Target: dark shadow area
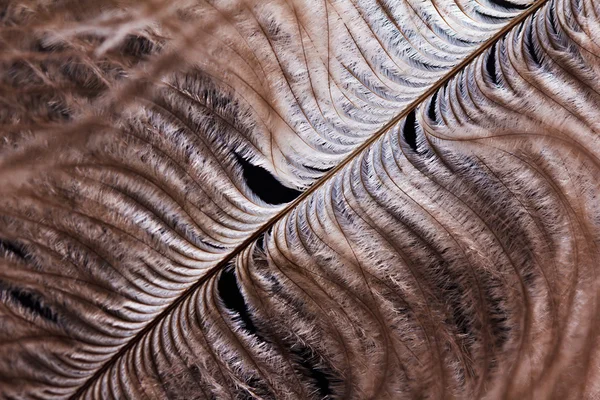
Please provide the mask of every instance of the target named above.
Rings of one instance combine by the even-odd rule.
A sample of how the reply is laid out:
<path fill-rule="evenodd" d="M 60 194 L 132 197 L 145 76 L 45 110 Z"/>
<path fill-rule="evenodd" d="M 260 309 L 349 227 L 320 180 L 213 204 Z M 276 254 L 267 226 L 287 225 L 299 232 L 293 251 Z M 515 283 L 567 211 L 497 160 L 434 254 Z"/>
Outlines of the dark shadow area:
<path fill-rule="evenodd" d="M 302 192 L 282 185 L 273 175 L 263 168 L 252 164 L 241 156 L 235 154 L 236 158 L 243 170 L 243 176 L 249 188 L 260 198 L 267 203 L 275 205 L 287 203 L 292 201 L 298 197 Z"/>
<path fill-rule="evenodd" d="M 317 359 L 311 350 L 307 347 L 300 347 L 302 348 L 295 347 L 291 352 L 301 359 L 300 364 L 307 372 L 313 383 L 318 390 L 321 399 L 329 398 L 333 393 L 330 386 L 330 382 L 334 380 L 338 381 L 331 372 L 327 372 L 322 369 L 317 367 Z"/>
<path fill-rule="evenodd" d="M 313 171 L 321 172 L 325 173 L 331 170 L 334 167 L 322 168 L 318 168 L 305 165 L 302 165 L 306 168 Z"/>
<path fill-rule="evenodd" d="M 487 72 L 495 85 L 499 85 L 498 76 L 497 78 L 496 69 L 496 43 L 494 43 L 491 48 L 487 58 L 486 60 L 485 67 Z"/>
<path fill-rule="evenodd" d="M 541 60 L 538 55 L 534 45 L 533 36 L 533 29 L 532 27 L 528 27 L 526 31 L 526 36 L 525 43 L 527 51 L 531 56 L 533 60 L 536 65 L 541 65 Z"/>
<path fill-rule="evenodd" d="M 34 315 L 55 323 L 57 322 L 57 316 L 50 307 L 43 305 L 42 301 L 40 296 L 25 290 L 20 290 L 16 288 L 12 288 L 3 282 L 0 282 L 0 290 L 9 296 L 14 302 L 27 310 Z"/>
<path fill-rule="evenodd" d="M 256 247 L 262 251 L 264 251 L 264 241 L 266 234 L 267 233 L 262 233 L 256 240 Z M 271 230 L 270 228 L 269 231 Z"/>
<path fill-rule="evenodd" d="M 521 4 L 517 4 L 510 2 L 506 0 L 490 0 L 491 3 L 499 6 L 506 9 L 526 10 L 531 6 L 529 5 Z"/>
<path fill-rule="evenodd" d="M 238 314 L 240 322 L 242 323 L 242 328 L 252 335 L 256 334 L 257 330 L 250 316 L 248 308 L 240 290 L 237 284 L 237 279 L 233 268 L 228 268 L 222 272 L 218 282 L 218 292 L 220 297 L 223 301 L 226 308 Z"/>
<path fill-rule="evenodd" d="M 414 152 L 417 152 L 417 144 L 416 139 L 417 135 L 416 130 L 416 117 L 415 110 L 412 110 L 406 117 L 404 126 L 402 131 L 402 135 L 405 141 L 410 147 Z"/>
<path fill-rule="evenodd" d="M 27 253 L 24 246 L 20 244 L 15 242 L 11 242 L 7 240 L 0 238 L 0 253 L 8 252 L 13 254 L 24 261 L 27 257 Z"/>
<path fill-rule="evenodd" d="M 438 90 L 436 90 L 432 97 L 428 107 L 428 116 L 433 122 L 437 122 L 437 114 L 436 109 L 438 93 Z"/>
<path fill-rule="evenodd" d="M 555 14 L 554 12 L 549 12 L 548 15 L 548 21 L 550 22 L 550 26 L 552 30 L 552 33 L 558 35 L 559 30 L 557 24 Z"/>

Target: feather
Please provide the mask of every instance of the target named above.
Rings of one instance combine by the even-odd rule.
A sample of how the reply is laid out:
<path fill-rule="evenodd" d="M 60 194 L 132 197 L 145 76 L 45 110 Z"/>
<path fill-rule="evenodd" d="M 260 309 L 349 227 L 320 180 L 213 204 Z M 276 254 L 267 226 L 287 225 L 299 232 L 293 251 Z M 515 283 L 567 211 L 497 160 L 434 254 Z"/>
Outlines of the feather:
<path fill-rule="evenodd" d="M 597 398 L 596 303 L 599 230 L 597 121 L 598 9 L 591 0 L 552 0 L 534 5 L 513 1 L 419 1 L 241 2 L 118 2 L 69 8 L 71 2 L 23 2 L 7 6 L 2 17 L 4 42 L 2 123 L 0 225 L 0 377 L 2 398 L 543 398 Z"/>

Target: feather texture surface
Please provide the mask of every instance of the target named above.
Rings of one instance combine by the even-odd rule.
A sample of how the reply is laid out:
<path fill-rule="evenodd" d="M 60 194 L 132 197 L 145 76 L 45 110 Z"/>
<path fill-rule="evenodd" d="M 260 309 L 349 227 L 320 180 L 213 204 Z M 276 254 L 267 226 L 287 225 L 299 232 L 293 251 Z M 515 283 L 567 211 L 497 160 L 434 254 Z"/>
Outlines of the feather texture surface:
<path fill-rule="evenodd" d="M 77 13 L 55 22 L 44 2 L 7 7 L 4 16 L 8 38 L 31 22 L 49 37 L 4 40 L 13 47 L 2 67 L 9 93 L 5 98 L 0 166 L 4 196 L 0 199 L 1 313 L 0 394 L 6 398 L 404 398 L 596 398 L 597 265 L 600 218 L 598 204 L 598 10 L 593 1 L 550 0 L 468 64 L 399 122 L 396 116 L 527 7 L 528 3 L 446 1 L 348 2 L 185 3 L 146 9 L 119 3 L 105 10 L 88 9 L 90 28 L 84 28 Z M 345 164 L 289 209 L 285 205 L 346 158 Z M 277 198 L 252 185 L 252 174 L 280 185 Z M 355 157 L 345 158 L 391 121 L 395 123 Z M 101 30 L 106 20 L 124 19 L 122 31 Z M 276 219 L 269 231 L 254 237 Z"/>

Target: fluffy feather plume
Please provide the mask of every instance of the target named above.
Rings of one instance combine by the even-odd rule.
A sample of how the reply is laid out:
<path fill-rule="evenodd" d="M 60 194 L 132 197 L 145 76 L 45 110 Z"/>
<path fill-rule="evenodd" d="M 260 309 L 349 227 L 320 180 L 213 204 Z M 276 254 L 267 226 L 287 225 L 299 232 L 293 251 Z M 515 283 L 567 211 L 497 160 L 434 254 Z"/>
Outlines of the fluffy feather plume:
<path fill-rule="evenodd" d="M 103 2 L 37 1 L 6 5 L 0 15 L 3 52 L 0 163 L 0 395 L 4 398 L 337 398 L 342 399 L 391 398 L 598 398 L 597 281 L 600 236 L 598 119 L 600 10 L 592 0 L 551 0 L 531 13 L 529 1 L 337 1 Z M 530 15 L 499 38 L 489 40 L 525 12 Z M 410 105 L 434 86 L 437 90 L 415 109 Z M 253 176 L 268 180 L 277 193 L 266 192 Z M 285 205 L 309 188 L 293 208 Z M 464 59 L 470 62 L 447 78 Z"/>

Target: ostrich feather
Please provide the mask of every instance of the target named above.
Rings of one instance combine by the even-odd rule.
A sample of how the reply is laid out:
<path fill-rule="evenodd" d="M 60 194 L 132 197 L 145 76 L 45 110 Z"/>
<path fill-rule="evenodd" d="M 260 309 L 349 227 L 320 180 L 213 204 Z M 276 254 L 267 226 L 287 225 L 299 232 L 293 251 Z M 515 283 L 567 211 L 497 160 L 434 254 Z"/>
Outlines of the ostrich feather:
<path fill-rule="evenodd" d="M 598 169 L 598 7 L 592 0 L 549 0 L 541 3 L 492 1 L 275 1 L 51 3 L 37 0 L 8 4 L 0 15 L 3 47 L 0 164 L 0 396 L 4 398 L 259 398 L 263 399 L 528 398 L 598 398 L 597 269 L 600 229 Z"/>

